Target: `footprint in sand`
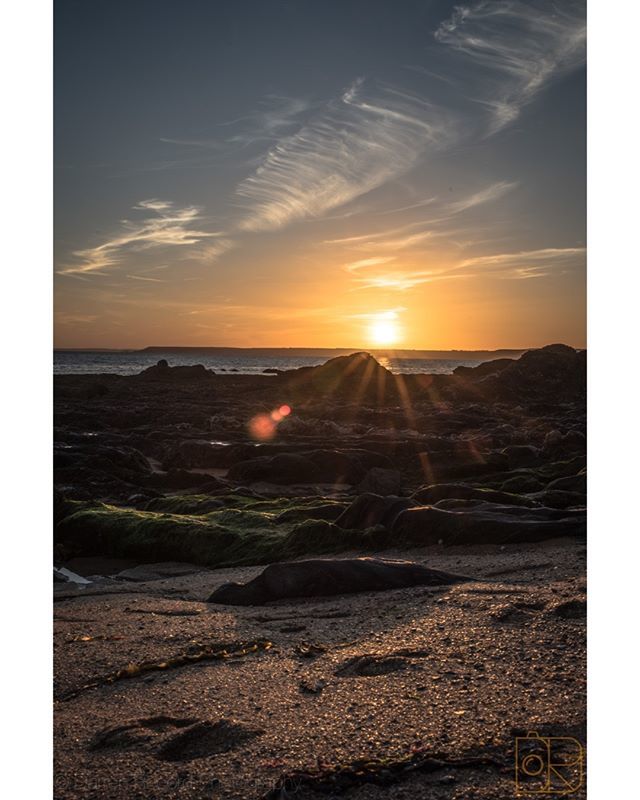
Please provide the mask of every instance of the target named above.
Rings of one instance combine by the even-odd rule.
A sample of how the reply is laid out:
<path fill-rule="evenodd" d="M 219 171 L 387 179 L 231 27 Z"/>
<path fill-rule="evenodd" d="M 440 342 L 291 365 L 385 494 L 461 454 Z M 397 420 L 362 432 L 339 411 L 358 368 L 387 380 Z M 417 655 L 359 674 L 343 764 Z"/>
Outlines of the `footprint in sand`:
<path fill-rule="evenodd" d="M 157 752 L 157 758 L 166 761 L 187 761 L 226 752 L 234 749 L 245 742 L 263 734 L 262 730 L 249 728 L 243 725 L 223 720 L 217 722 L 203 721 L 172 737 L 163 744 Z"/>
<path fill-rule="evenodd" d="M 88 750 L 123 749 L 140 749 L 152 753 L 160 760 L 173 762 L 178 761 L 188 761 L 227 752 L 258 736 L 262 735 L 263 731 L 225 720 L 214 721 L 189 718 L 177 718 L 166 716 L 158 716 L 136 720 L 119 726 L 105 729 L 97 733 L 88 745 Z M 185 729 L 178 733 L 173 733 L 177 729 Z"/>
<path fill-rule="evenodd" d="M 363 655 L 361 656 L 356 656 L 348 660 L 334 672 L 336 676 L 347 677 L 372 677 L 384 675 L 394 672 L 410 669 L 414 667 L 411 661 L 405 657 L 401 656 L 385 656 Z"/>

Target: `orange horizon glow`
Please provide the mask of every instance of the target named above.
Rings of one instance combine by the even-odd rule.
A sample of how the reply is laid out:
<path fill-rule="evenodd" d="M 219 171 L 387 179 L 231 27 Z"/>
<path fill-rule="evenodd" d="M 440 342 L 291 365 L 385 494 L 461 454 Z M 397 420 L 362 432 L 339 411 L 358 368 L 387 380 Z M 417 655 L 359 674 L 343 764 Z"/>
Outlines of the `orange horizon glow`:
<path fill-rule="evenodd" d="M 421 258 L 410 253 L 394 255 L 393 270 L 390 263 L 378 264 L 374 258 L 345 265 L 347 256 L 342 245 L 330 245 L 334 253 L 307 251 L 305 271 L 298 269 L 293 256 L 278 248 L 273 252 L 262 252 L 256 262 L 246 266 L 255 277 L 248 280 L 239 269 L 216 272 L 201 264 L 192 265 L 193 280 L 169 279 L 169 271 L 162 271 L 163 281 L 127 281 L 126 291 L 115 291 L 109 282 L 93 276 L 90 309 L 85 306 L 86 280 L 56 279 L 55 347 L 64 348 L 97 349 L 140 349 L 150 346 L 313 348 L 439 350 L 528 349 L 559 341 L 580 348 L 586 347 L 586 303 L 584 281 L 579 282 L 566 271 L 551 276 L 517 277 L 528 263 L 505 276 L 488 257 L 467 258 L 473 265 L 461 268 L 458 250 L 439 246 Z M 483 259 L 481 272 L 475 262 Z"/>

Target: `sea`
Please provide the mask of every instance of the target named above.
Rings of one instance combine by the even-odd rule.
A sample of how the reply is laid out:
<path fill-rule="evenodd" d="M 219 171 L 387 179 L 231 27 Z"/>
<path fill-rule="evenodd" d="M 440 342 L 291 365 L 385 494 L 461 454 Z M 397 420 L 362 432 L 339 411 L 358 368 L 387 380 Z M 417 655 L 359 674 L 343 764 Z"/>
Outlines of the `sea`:
<path fill-rule="evenodd" d="M 54 374 L 107 374 L 134 375 L 155 364 L 161 359 L 166 359 L 170 366 L 201 364 L 217 373 L 261 374 L 268 370 L 286 370 L 323 364 L 331 358 L 358 351 L 325 349 L 320 350 L 298 349 L 277 350 L 273 349 L 195 348 L 148 348 L 144 350 L 54 350 Z M 458 365 L 475 366 L 486 361 L 505 357 L 518 358 L 523 350 L 502 350 L 498 351 L 404 351 L 400 353 L 370 351 L 380 363 L 392 372 L 405 374 L 428 373 L 450 374 Z"/>

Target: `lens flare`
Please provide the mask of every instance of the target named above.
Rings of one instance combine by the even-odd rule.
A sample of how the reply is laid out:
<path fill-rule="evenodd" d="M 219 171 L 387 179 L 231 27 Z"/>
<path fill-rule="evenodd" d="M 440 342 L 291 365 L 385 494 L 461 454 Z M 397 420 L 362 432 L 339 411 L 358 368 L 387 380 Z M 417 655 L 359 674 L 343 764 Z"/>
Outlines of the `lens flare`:
<path fill-rule="evenodd" d="M 250 435 L 253 439 L 260 441 L 268 441 L 274 438 L 276 434 L 278 426 L 286 417 L 290 415 L 292 410 L 289 405 L 284 404 L 268 413 L 261 413 L 254 416 L 249 422 L 247 427 Z"/>

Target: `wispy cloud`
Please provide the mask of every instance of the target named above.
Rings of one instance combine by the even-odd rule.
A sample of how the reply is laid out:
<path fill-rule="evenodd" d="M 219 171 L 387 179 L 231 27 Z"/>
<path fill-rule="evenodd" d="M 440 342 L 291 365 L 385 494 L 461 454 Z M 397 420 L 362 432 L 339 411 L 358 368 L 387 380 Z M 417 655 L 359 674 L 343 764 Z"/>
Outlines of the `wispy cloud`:
<path fill-rule="evenodd" d="M 537 278 L 552 274 L 556 274 L 584 266 L 586 250 L 583 246 L 578 248 L 547 248 L 523 252 L 481 256 L 464 260 L 457 265 L 456 270 L 476 273 L 488 276 L 492 275 L 504 278 L 519 279 Z"/>
<path fill-rule="evenodd" d="M 386 257 L 375 257 L 359 260 L 345 264 L 345 269 L 349 272 L 355 272 L 364 268 L 381 265 L 395 260 L 395 256 L 388 256 Z"/>
<path fill-rule="evenodd" d="M 374 213 L 377 215 L 388 215 L 418 209 L 432 204 L 436 201 L 437 197 L 430 197 L 411 204 L 379 211 Z"/>
<path fill-rule="evenodd" d="M 488 186 L 455 202 L 449 203 L 446 207 L 450 214 L 458 214 L 471 208 L 495 201 L 514 189 L 518 186 L 518 182 L 511 182 L 501 181 Z"/>
<path fill-rule="evenodd" d="M 477 77 L 482 87 L 476 99 L 489 109 L 491 117 L 488 133 L 496 132 L 515 120 L 523 106 L 530 102 L 549 81 L 580 66 L 585 59 L 586 26 L 583 0 L 564 0 L 554 3 L 543 0 L 486 0 L 475 5 L 458 6 L 451 17 L 442 23 L 435 32 L 435 38 L 464 56 L 477 72 Z"/>
<path fill-rule="evenodd" d="M 456 139 L 451 115 L 420 98 L 388 87 L 367 96 L 362 80 L 356 80 L 344 93 L 295 133 L 281 139 L 270 150 L 254 173 L 239 184 L 236 194 L 244 214 L 238 224 L 239 230 L 250 231 L 276 230 L 295 220 L 316 217 L 331 209 L 350 201 L 408 170 L 428 151 L 432 151 Z"/>
<path fill-rule="evenodd" d="M 87 325 L 92 323 L 99 319 L 99 315 L 92 315 L 73 313 L 62 311 L 55 311 L 55 319 L 57 324 L 66 325 Z"/>
<path fill-rule="evenodd" d="M 584 266 L 586 248 L 546 248 L 537 250 L 512 253 L 504 253 L 481 256 L 462 260 L 445 267 L 429 269 L 425 268 L 411 270 L 377 269 L 376 259 L 362 260 L 363 267 L 353 276 L 360 288 L 405 291 L 418 285 L 437 281 L 467 279 L 476 277 L 515 280 L 532 279 L 561 274 Z"/>
<path fill-rule="evenodd" d="M 166 281 L 162 279 L 155 278 L 143 275 L 133 274 L 127 274 L 127 278 L 141 281 L 145 282 L 162 283 L 166 283 Z"/>
<path fill-rule="evenodd" d="M 500 181 L 489 185 L 467 195 L 456 201 L 444 203 L 433 197 L 434 215 L 411 222 L 404 225 L 336 239 L 325 240 L 323 244 L 340 245 L 352 250 L 371 252 L 370 258 L 361 259 L 355 263 L 367 266 L 383 263 L 391 257 L 377 254 L 381 252 L 404 250 L 423 245 L 430 239 L 457 236 L 463 231 L 458 227 L 454 229 L 442 227 L 444 223 L 449 223 L 458 216 L 469 210 L 486 204 L 495 202 L 517 187 L 517 182 Z"/>
<path fill-rule="evenodd" d="M 135 221 L 123 220 L 119 231 L 106 241 L 96 246 L 80 250 L 74 252 L 75 262 L 59 270 L 59 274 L 78 275 L 101 272 L 120 265 L 128 254 L 154 248 L 194 246 L 217 239 L 213 249 L 221 252 L 231 244 L 221 233 L 204 231 L 193 226 L 202 220 L 200 209 L 194 206 L 178 208 L 172 202 L 156 199 L 142 200 L 134 207 L 135 211 L 148 213 L 145 217 Z"/>
<path fill-rule="evenodd" d="M 260 145 L 271 144 L 300 126 L 302 116 L 314 106 L 308 99 L 268 94 L 258 103 L 255 111 L 240 117 L 216 124 L 214 135 L 201 138 L 160 136 L 159 141 L 178 150 L 180 155 L 154 162 L 144 168 L 144 171 L 156 171 L 183 168 L 203 168 L 215 166 L 223 159 L 227 159 L 233 154 Z"/>
<path fill-rule="evenodd" d="M 383 289 L 397 291 L 405 291 L 421 284 L 427 283 L 437 279 L 437 275 L 431 271 L 423 270 L 417 270 L 415 271 L 407 271 L 389 272 L 380 274 L 364 275 L 358 277 L 359 288 L 370 289 Z"/>

